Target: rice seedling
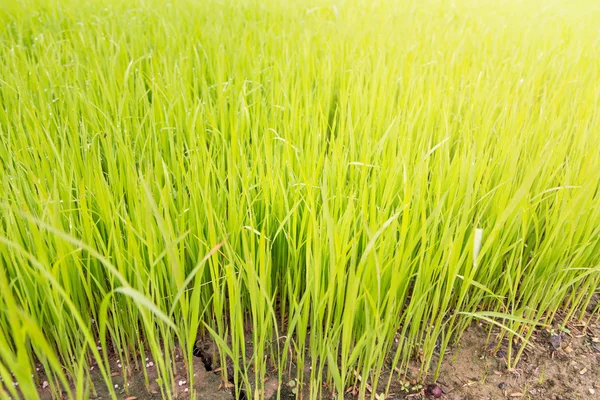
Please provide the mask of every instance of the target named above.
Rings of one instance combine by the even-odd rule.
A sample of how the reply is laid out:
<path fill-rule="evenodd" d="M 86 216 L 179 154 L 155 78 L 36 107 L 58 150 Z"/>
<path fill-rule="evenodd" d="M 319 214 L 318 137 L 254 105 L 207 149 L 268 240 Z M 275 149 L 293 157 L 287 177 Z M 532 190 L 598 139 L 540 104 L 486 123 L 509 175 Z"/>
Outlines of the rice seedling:
<path fill-rule="evenodd" d="M 236 393 L 262 399 L 267 371 L 278 370 L 280 382 L 292 381 L 297 394 L 306 389 L 312 399 L 354 387 L 361 398 L 387 392 L 398 374 L 382 376 L 383 369 L 405 371 L 411 360 L 419 363 L 421 376 L 437 375 L 442 354 L 475 319 L 500 328 L 509 341 L 508 368 L 517 364 L 534 330 L 550 327 L 560 309 L 570 318 L 583 319 L 600 286 L 600 118 L 598 5 L 587 0 L 544 2 L 455 0 L 402 1 L 332 0 L 286 1 L 96 0 L 28 0 L 0 6 L 0 378 L 0 396 L 37 399 L 41 372 L 55 397 L 88 398 L 103 384 L 117 398 L 110 371 L 111 356 L 120 359 L 125 370 L 141 369 L 148 385 L 156 382 L 164 399 L 176 397 L 178 373 L 193 383 L 194 346 L 198 337 L 212 338 L 224 382 L 232 382 Z M 176 349 L 182 352 L 186 370 L 177 370 Z M 151 383 L 147 369 L 153 367 L 158 377 Z M 101 378 L 92 383 L 92 366 Z"/>

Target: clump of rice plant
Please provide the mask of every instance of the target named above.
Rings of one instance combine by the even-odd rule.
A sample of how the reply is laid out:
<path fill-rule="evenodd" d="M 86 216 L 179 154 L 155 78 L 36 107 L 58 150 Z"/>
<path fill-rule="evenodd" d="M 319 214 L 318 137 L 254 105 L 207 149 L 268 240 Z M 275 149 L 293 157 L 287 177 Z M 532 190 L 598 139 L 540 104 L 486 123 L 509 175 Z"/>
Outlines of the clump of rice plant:
<path fill-rule="evenodd" d="M 353 385 L 361 395 L 386 392 L 395 374 L 381 381 L 381 370 L 404 371 L 416 359 L 423 375 L 437 375 L 441 355 L 475 319 L 502 328 L 510 366 L 518 361 L 535 329 L 550 328 L 559 309 L 567 319 L 584 318 L 600 284 L 600 59 L 596 46 L 599 11 L 592 1 L 371 1 L 366 0 L 253 1 L 28 0 L 0 7 L 0 395 L 37 399 L 38 371 L 56 396 L 88 398 L 96 389 L 90 382 L 93 365 L 114 397 L 109 357 L 119 357 L 124 369 L 148 369 L 151 356 L 165 399 L 174 397 L 177 374 L 185 374 L 193 385 L 192 361 L 197 335 L 213 340 L 223 377 L 254 398 L 262 398 L 264 377 L 275 368 L 281 381 L 310 388 L 310 398 L 322 397 L 324 385 L 340 394 Z M 186 371 L 176 371 L 175 349 L 182 349 Z M 282 377 L 293 363 L 296 376 Z"/>

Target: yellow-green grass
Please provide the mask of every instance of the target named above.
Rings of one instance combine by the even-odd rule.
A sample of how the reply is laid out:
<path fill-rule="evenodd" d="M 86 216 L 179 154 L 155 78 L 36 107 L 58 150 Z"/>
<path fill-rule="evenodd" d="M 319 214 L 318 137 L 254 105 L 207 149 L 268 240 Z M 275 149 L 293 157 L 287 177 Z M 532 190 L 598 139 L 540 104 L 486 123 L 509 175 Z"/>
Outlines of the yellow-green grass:
<path fill-rule="evenodd" d="M 444 352 L 474 319 L 498 325 L 511 344 L 528 340 L 535 330 L 550 328 L 559 309 L 569 318 L 582 318 L 600 284 L 600 14 L 596 1 L 355 0 L 261 1 L 64 0 L 11 2 L 0 1 L 0 374 L 4 383 L 0 396 L 36 398 L 40 383 L 33 375 L 38 361 L 54 394 L 68 387 L 69 399 L 91 396 L 90 366 L 95 363 L 114 396 L 107 359 L 113 354 L 123 360 L 124 370 L 150 355 L 155 361 L 163 397 L 174 396 L 176 373 L 186 373 L 193 382 L 191 362 L 196 334 L 211 336 L 218 345 L 221 365 L 234 365 L 234 377 L 223 375 L 254 398 L 260 398 L 266 369 L 312 371 L 296 378 L 318 399 L 325 384 L 337 394 L 358 383 L 362 397 L 384 392 L 398 375 L 379 381 L 382 369 L 404 371 L 411 359 L 420 363 L 422 378 L 435 379 L 439 363 L 434 351 Z M 188 370 L 174 371 L 174 348 L 182 348 Z M 514 366 L 525 346 L 508 349 L 509 366 Z"/>

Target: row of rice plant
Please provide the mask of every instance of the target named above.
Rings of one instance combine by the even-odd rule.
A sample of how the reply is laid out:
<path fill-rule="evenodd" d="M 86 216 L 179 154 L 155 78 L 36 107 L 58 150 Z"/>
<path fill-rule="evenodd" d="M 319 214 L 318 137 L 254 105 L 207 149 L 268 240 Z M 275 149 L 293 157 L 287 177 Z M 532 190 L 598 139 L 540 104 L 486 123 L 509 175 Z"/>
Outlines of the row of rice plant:
<path fill-rule="evenodd" d="M 509 338 L 508 367 L 516 365 L 534 331 L 551 328 L 558 310 L 567 318 L 588 319 L 599 314 L 592 302 L 600 284 L 600 69 L 598 9 L 592 1 L 506 1 L 230 0 L 131 0 L 30 0 L 0 4 L 0 294 L 0 396 L 37 399 L 43 375 L 54 395 L 73 399 L 93 396 L 92 374 L 98 373 L 114 397 L 109 360 L 118 356 L 126 371 L 146 371 L 145 356 L 155 360 L 160 390 L 166 399 L 175 396 L 176 375 L 184 372 L 193 383 L 192 357 L 198 335 L 215 341 L 222 377 L 253 398 L 261 399 L 265 375 L 289 373 L 314 399 L 358 385 L 361 397 L 384 393 L 412 361 L 420 363 L 421 379 L 435 379 L 442 355 L 474 320 L 500 328 L 502 336 L 489 336 L 493 343 Z M 174 350 L 182 350 L 187 371 L 175 370 Z M 398 371 L 382 380 L 382 371 Z"/>

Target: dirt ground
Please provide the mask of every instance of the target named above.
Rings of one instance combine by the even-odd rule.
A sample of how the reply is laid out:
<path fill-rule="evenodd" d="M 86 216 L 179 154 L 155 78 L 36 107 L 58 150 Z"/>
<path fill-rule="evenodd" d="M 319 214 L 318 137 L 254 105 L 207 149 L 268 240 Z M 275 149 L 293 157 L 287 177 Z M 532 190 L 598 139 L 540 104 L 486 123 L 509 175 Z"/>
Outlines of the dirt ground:
<path fill-rule="evenodd" d="M 418 399 L 440 398 L 448 400 L 501 400 L 540 399 L 557 400 L 600 399 L 600 321 L 587 325 L 575 323 L 568 324 L 568 331 L 557 335 L 546 331 L 537 332 L 516 368 L 507 370 L 506 359 L 507 348 L 505 342 L 498 348 L 495 344 L 487 345 L 488 329 L 482 325 L 475 324 L 466 331 L 459 344 L 448 350 L 442 364 L 440 376 L 436 382 L 416 382 L 423 387 L 415 390 L 403 389 L 399 379 L 393 381 L 388 399 Z M 156 377 L 151 360 L 146 360 L 149 381 L 154 383 L 147 390 L 143 374 L 134 372 L 129 374 L 127 383 L 123 381 L 120 364 L 115 362 L 112 368 L 114 385 L 123 400 L 157 400 L 162 398 L 155 381 Z M 231 383 L 223 384 L 218 371 L 207 371 L 206 357 L 194 357 L 195 382 L 194 387 L 199 399 L 229 400 L 234 398 Z M 266 382 L 267 398 L 277 399 L 277 390 L 281 390 L 281 399 L 291 399 L 295 397 L 287 383 L 280 385 L 276 378 L 270 377 Z M 180 378 L 176 377 L 178 384 L 176 398 L 189 399 L 190 387 L 182 373 Z M 110 398 L 100 377 L 96 376 L 94 380 L 99 391 L 94 399 L 100 400 Z M 39 390 L 43 399 L 50 399 L 48 388 Z M 350 392 L 345 395 L 346 399 L 357 398 Z M 184 372 L 184 365 L 180 361 L 178 371 Z M 436 389 L 442 397 L 435 397 L 432 393 Z M 306 386 L 301 392 L 308 393 Z"/>
<path fill-rule="evenodd" d="M 502 346 L 499 350 L 495 352 L 495 346 L 490 349 L 485 347 L 486 331 L 480 327 L 474 327 L 465 333 L 453 354 L 444 360 L 438 382 L 446 393 L 445 398 L 451 400 L 542 399 L 555 400 L 600 399 L 600 324 L 585 327 L 573 325 L 569 327 L 569 334 L 560 335 L 540 334 L 532 343 L 533 349 L 525 351 L 524 357 L 514 370 L 507 370 L 505 361 L 506 347 Z"/>

